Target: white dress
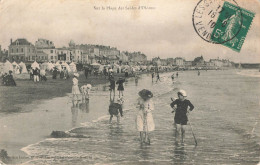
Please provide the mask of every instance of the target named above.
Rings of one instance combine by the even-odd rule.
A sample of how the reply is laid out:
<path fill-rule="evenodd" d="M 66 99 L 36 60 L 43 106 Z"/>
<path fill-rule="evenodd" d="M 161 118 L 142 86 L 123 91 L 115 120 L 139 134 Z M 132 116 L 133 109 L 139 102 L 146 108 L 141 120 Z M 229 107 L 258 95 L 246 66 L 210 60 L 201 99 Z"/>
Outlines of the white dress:
<path fill-rule="evenodd" d="M 141 98 L 139 98 L 138 101 L 138 106 L 137 111 L 138 109 L 136 120 L 136 127 L 139 132 L 144 131 L 149 131 L 147 132 L 154 131 L 155 127 L 154 121 L 153 119 L 152 110 L 154 110 L 154 105 L 152 99 L 145 101 Z M 146 114 L 148 115 L 145 115 Z"/>
<path fill-rule="evenodd" d="M 78 86 L 78 81 L 75 77 L 72 79 L 73 83 L 72 90 L 72 94 L 75 95 L 81 94 Z"/>

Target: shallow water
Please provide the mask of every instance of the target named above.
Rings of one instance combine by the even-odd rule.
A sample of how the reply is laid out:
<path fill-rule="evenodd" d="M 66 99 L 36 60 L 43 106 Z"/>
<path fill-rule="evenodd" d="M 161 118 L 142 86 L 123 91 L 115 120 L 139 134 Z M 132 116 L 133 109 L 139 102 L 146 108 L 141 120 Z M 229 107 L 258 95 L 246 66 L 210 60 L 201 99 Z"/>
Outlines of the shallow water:
<path fill-rule="evenodd" d="M 116 124 L 116 119 L 113 119 L 113 124 L 108 123 L 109 116 L 108 115 L 109 93 L 108 89 L 101 87 L 92 92 L 88 110 L 73 109 L 69 97 L 59 98 L 66 102 L 49 111 L 56 111 L 55 114 L 63 111 L 65 117 L 57 119 L 57 122 L 63 122 L 64 126 L 55 127 L 64 130 L 74 127 L 70 132 L 88 136 L 85 138 L 62 138 L 60 139 L 48 138 L 42 141 L 28 146 L 22 149 L 24 151 L 35 158 L 33 160 L 24 164 L 201 164 L 255 164 L 259 163 L 260 149 L 259 143 L 260 139 L 260 128 L 259 124 L 260 116 L 260 82 L 260 78 L 244 74 L 237 74 L 237 70 L 229 70 L 227 71 L 201 71 L 201 75 L 197 77 L 197 72 L 193 71 L 179 72 L 179 78 L 176 78 L 174 83 L 170 80 L 171 73 L 167 73 L 161 74 L 161 82 L 155 83 L 151 83 L 151 75 L 143 75 L 136 85 L 134 79 L 129 79 L 125 86 L 125 92 L 124 115 L 120 124 Z M 151 133 L 151 145 L 141 145 L 139 139 L 139 134 L 135 128 L 135 119 L 136 111 L 134 107 L 137 97 L 137 92 L 144 88 L 149 89 L 154 93 L 155 110 L 153 114 L 156 127 L 155 131 Z M 169 106 L 171 97 L 177 97 L 176 93 L 180 88 L 187 90 L 188 98 L 196 107 L 189 117 L 189 119 L 198 142 L 197 146 L 194 145 L 194 140 L 189 126 L 186 127 L 186 137 L 184 146 L 177 142 L 174 135 L 173 122 L 173 115 Z"/>

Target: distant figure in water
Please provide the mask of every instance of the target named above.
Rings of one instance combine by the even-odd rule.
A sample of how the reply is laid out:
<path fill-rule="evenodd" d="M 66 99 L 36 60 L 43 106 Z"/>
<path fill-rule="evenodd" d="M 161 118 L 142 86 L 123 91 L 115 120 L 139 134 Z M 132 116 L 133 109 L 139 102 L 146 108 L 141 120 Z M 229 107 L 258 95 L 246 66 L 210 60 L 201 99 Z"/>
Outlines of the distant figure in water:
<path fill-rule="evenodd" d="M 81 86 L 80 91 L 81 89 L 82 95 L 82 101 L 87 100 L 89 100 L 89 94 L 92 87 L 91 84 L 89 84 Z"/>
<path fill-rule="evenodd" d="M 198 76 L 200 76 L 200 71 L 198 71 Z"/>
<path fill-rule="evenodd" d="M 139 77 L 136 73 L 135 76 L 135 84 L 137 87 L 138 83 L 138 79 Z"/>
<path fill-rule="evenodd" d="M 186 99 L 187 95 L 185 91 L 184 90 L 180 90 L 178 93 L 178 99 L 174 100 L 170 105 L 173 109 L 172 113 L 174 113 L 175 111 L 174 124 L 176 130 L 175 134 L 177 138 L 178 137 L 180 133 L 180 129 L 181 131 L 181 140 L 182 144 L 184 142 L 185 134 L 185 126 L 187 125 L 188 119 L 187 114 L 194 109 L 194 107 L 190 101 Z M 177 108 L 174 106 L 177 105 Z M 188 109 L 189 106 L 189 111 Z"/>
<path fill-rule="evenodd" d="M 172 79 L 173 82 L 174 80 L 174 72 L 171 77 Z"/>
<path fill-rule="evenodd" d="M 79 75 L 78 73 L 74 73 L 74 78 L 72 80 L 73 84 L 72 87 L 73 101 L 73 102 L 77 101 L 78 104 L 79 98 L 80 94 L 81 95 L 78 85 L 78 79 L 76 79 L 80 76 Z"/>
<path fill-rule="evenodd" d="M 119 92 L 119 98 L 121 97 L 121 93 L 123 97 L 123 94 L 124 88 L 123 83 L 125 82 L 125 78 L 124 80 L 121 76 L 118 81 L 115 83 L 118 84 L 118 89 L 117 89 Z"/>
<path fill-rule="evenodd" d="M 176 76 L 178 79 L 178 73 L 177 71 Z"/>
<path fill-rule="evenodd" d="M 155 73 L 153 71 L 152 76 L 152 83 L 154 78 Z"/>
<path fill-rule="evenodd" d="M 160 78 L 159 71 L 157 74 L 157 78 L 156 83 L 158 80 L 161 81 Z"/>
<path fill-rule="evenodd" d="M 119 98 L 118 98 L 117 102 L 115 104 L 113 100 L 110 100 L 109 110 L 110 118 L 109 123 L 113 122 L 112 121 L 113 116 L 116 116 L 117 118 L 117 123 L 120 123 L 120 119 L 119 112 L 122 118 L 123 116 L 123 104 L 124 100 L 123 102 L 123 97 Z"/>

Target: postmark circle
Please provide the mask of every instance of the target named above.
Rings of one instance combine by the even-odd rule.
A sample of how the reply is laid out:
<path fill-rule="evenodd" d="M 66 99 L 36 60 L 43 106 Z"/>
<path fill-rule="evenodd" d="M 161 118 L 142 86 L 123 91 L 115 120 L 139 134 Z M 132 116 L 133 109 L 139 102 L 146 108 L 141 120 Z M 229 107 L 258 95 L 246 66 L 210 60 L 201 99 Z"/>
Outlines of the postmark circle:
<path fill-rule="evenodd" d="M 200 0 L 194 9 L 192 17 L 193 26 L 197 34 L 205 41 L 216 44 L 222 44 L 229 41 L 233 40 L 239 33 L 242 27 L 243 22 L 243 18 L 241 9 L 235 0 Z"/>

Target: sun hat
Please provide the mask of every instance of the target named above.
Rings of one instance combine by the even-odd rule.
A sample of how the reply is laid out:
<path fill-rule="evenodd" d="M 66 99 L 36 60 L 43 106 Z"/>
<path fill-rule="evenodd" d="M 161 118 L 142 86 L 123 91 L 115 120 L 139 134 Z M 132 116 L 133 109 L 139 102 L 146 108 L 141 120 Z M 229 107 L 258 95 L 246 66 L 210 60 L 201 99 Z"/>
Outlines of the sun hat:
<path fill-rule="evenodd" d="M 74 73 L 74 74 L 75 77 L 79 77 L 79 74 L 78 73 Z"/>
<path fill-rule="evenodd" d="M 153 97 L 153 93 L 150 91 L 146 89 L 142 89 L 144 90 L 139 91 L 139 93 L 138 93 L 141 98 L 145 100 L 146 100 Z"/>
<path fill-rule="evenodd" d="M 185 97 L 187 97 L 186 91 L 185 91 L 181 89 L 180 91 L 179 89 L 178 96 L 179 94 Z"/>

